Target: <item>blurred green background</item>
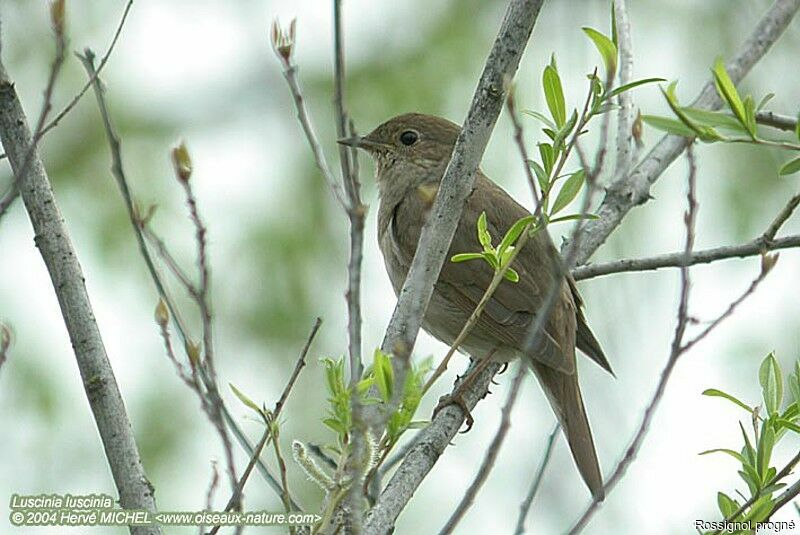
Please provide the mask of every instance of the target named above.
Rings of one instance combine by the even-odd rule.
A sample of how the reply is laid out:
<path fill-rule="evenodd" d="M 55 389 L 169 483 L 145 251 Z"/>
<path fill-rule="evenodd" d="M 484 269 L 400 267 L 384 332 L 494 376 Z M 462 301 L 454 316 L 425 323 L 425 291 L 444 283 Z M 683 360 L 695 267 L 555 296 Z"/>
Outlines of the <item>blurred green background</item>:
<path fill-rule="evenodd" d="M 104 74 L 112 116 L 122 137 L 124 163 L 136 198 L 143 204 L 158 204 L 154 225 L 187 267 L 193 266 L 194 236 L 167 155 L 177 139 L 186 139 L 195 165 L 193 180 L 209 233 L 220 384 L 232 383 L 258 401 L 275 403 L 316 315 L 325 321 L 284 415 L 283 438 L 324 444 L 333 437 L 321 424 L 326 402 L 319 357 L 344 354 L 347 224 L 313 164 L 267 36 L 273 18 L 298 18 L 296 57 L 309 108 L 332 167 L 337 169 L 332 102 L 331 7 L 320 1 L 137 1 Z M 176 376 L 164 353 L 153 315 L 157 297 L 137 249 L 117 187 L 109 171 L 110 159 L 94 97 L 90 93 L 42 143 L 43 157 L 85 272 L 89 290 L 161 510 L 201 510 L 214 459 L 222 460 L 218 439 L 193 395 Z M 680 362 L 639 458 L 591 524 L 586 533 L 675 533 L 692 531 L 694 519 L 716 519 L 716 492 L 739 485 L 732 460 L 696 455 L 714 447 L 738 447 L 737 414 L 729 405 L 699 396 L 706 387 L 719 387 L 757 404 L 757 363 L 772 349 L 786 367 L 800 355 L 797 277 L 800 253 L 788 250 L 753 299 Z M 12 494 L 115 492 L 46 270 L 33 244 L 32 230 L 19 202 L 0 224 L 0 319 L 14 327 L 15 341 L 0 377 L 0 503 Z M 393 115 L 414 110 L 462 120 L 507 3 L 475 0 L 383 2 L 345 1 L 348 108 L 362 133 Z M 667 357 L 678 296 L 678 271 L 615 275 L 581 283 L 589 318 L 617 373 L 616 381 L 581 359 L 582 382 L 602 466 L 609 471 L 625 450 Z M 716 55 L 730 57 L 771 2 L 739 0 L 641 1 L 631 3 L 636 78 L 655 76 L 679 80 L 678 95 L 687 103 L 704 83 Z M 700 146 L 698 248 L 741 242 L 760 234 L 797 186 L 797 178 L 776 176 L 787 155 L 748 147 Z M 600 61 L 580 26 L 609 30 L 609 4 L 602 0 L 546 2 L 516 80 L 519 107 L 542 110 L 541 70 L 555 52 L 569 104 L 575 108 L 585 93 L 585 75 Z M 537 469 L 553 417 L 534 381 L 527 382 L 513 418 L 511 432 L 493 473 L 458 533 L 512 531 L 520 503 Z M 459 435 L 399 520 L 397 533 L 437 532 L 475 474 L 476 463 L 495 431 L 509 375 L 475 411 L 476 425 L 468 435 Z M 3 57 L 32 123 L 38 115 L 53 50 L 45 2 L 6 1 L 1 5 Z M 653 189 L 654 201 L 634 210 L 593 261 L 676 251 L 681 247 L 686 164 L 679 160 Z M 561 440 L 527 523 L 534 534 L 565 531 L 589 500 Z M 371 207 L 366 241 L 363 302 L 365 355 L 379 344 L 395 300 L 382 266 L 374 231 L 377 202 L 370 161 L 361 157 L 363 197 Z M 796 21 L 741 86 L 758 98 L 773 91 L 772 111 L 795 115 L 798 110 L 800 28 Z M 746 258 L 693 269 L 692 314 L 702 322 L 718 315 L 758 272 L 758 260 Z M 68 1 L 69 49 L 105 51 L 126 2 Z M 505 114 L 487 150 L 482 169 L 523 202 L 530 198 Z M 55 90 L 55 110 L 67 103 L 86 81 L 80 63 L 70 55 Z M 322 494 L 291 461 L 288 472 L 294 493 L 309 512 L 318 509 Z M 246 509 L 281 510 L 279 500 L 256 474 L 246 488 Z M 635 104 L 645 113 L 667 114 L 667 108 L 655 85 L 634 91 Z M 423 418 L 467 362 L 462 357 L 421 406 Z M 223 395 L 254 440 L 261 430 L 226 388 Z M 446 348 L 422 334 L 415 355 L 441 358 Z M 526 138 L 532 149 L 541 136 L 536 122 L 526 119 Z M 222 479 L 213 504 L 221 510 L 229 493 Z M 793 437 L 773 461 L 779 465 L 799 443 Z M 8 163 L 0 161 L 0 190 L 10 183 Z M 562 224 L 550 230 L 557 243 L 571 228 Z M 650 147 L 661 135 L 647 128 L 643 138 Z M 773 519 L 798 518 L 789 507 Z M 797 216 L 783 232 L 800 232 Z M 52 529 L 25 528 L 26 533 L 53 533 Z M 596 127 L 584 146 L 596 147 Z M 12 530 L 3 511 L 1 532 Z M 237 450 L 240 468 L 247 459 Z"/>

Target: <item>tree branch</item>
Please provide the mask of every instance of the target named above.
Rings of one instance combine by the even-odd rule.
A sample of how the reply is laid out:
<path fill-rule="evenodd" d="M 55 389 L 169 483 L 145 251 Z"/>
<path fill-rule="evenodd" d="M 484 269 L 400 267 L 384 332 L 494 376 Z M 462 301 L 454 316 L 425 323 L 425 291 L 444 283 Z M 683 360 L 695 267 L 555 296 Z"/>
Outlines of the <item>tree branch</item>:
<path fill-rule="evenodd" d="M 97 325 L 86 289 L 82 270 L 51 188 L 49 180 L 37 150 L 32 150 L 29 169 L 19 176 L 21 193 L 35 233 L 35 241 L 49 272 L 63 315 L 83 381 L 84 386 L 102 441 L 123 508 L 155 511 L 156 507 L 152 486 L 146 477 L 124 404 Z M 0 62 L 0 138 L 15 172 L 20 172 L 23 160 L 33 144 L 33 138 L 13 83 Z M 131 532 L 137 534 L 158 534 L 161 530 L 155 526 L 131 526 Z"/>
<path fill-rule="evenodd" d="M 632 93 L 626 90 L 617 97 L 620 108 L 618 112 L 617 137 L 617 154 L 615 174 L 621 176 L 627 175 L 633 160 L 632 150 L 633 146 L 632 128 L 634 119 L 634 107 Z M 633 58 L 631 28 L 627 7 L 626 0 L 616 0 L 613 4 L 619 53 L 619 85 L 622 86 L 632 81 L 633 71 Z"/>
<path fill-rule="evenodd" d="M 610 186 L 599 208 L 595 212 L 599 219 L 588 222 L 585 229 L 585 237 L 582 241 L 577 258 L 577 264 L 585 263 L 588 259 L 602 244 L 632 208 L 648 201 L 650 188 L 675 159 L 685 150 L 691 140 L 681 136 L 667 135 L 660 140 L 639 165 L 628 175 L 619 176 Z M 725 67 L 734 83 L 738 83 L 765 54 L 785 30 L 800 7 L 800 0 L 777 0 L 762 18 L 736 55 Z M 718 109 L 722 103 L 716 92 L 713 81 L 708 81 L 691 106 L 703 109 Z"/>
<path fill-rule="evenodd" d="M 578 267 L 572 270 L 573 277 L 578 281 L 608 274 L 654 270 L 667 267 L 677 267 L 707 263 L 730 258 L 754 256 L 781 249 L 800 247 L 800 235 L 794 235 L 775 240 L 776 233 L 794 211 L 800 202 L 800 193 L 791 198 L 762 235 L 744 244 L 718 247 L 692 252 L 688 260 L 682 252 L 664 254 L 646 258 L 634 259 L 627 259 L 599 264 L 590 264 Z"/>

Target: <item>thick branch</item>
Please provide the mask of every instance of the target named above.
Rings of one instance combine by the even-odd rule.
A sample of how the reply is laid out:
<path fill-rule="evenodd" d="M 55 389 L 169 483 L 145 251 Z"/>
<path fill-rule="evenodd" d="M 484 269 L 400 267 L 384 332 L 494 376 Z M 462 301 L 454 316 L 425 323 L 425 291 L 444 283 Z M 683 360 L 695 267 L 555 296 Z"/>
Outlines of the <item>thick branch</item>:
<path fill-rule="evenodd" d="M 38 151 L 34 150 L 27 171 L 19 176 L 21 193 L 35 233 L 35 242 L 47 267 L 59 302 L 88 398 L 120 498 L 122 508 L 156 510 L 153 488 L 146 477 L 130 423 L 92 309 L 86 289 L 82 270 L 54 196 Z M 19 171 L 25 157 L 32 144 L 31 132 L 13 83 L 9 78 L 4 67 L 0 63 L 0 137 L 15 173 Z M 148 526 L 131 526 L 131 532 L 138 534 L 160 534 L 160 528 Z"/>
<path fill-rule="evenodd" d="M 418 246 L 382 344 L 383 351 L 395 354 L 403 365 L 396 378 L 396 385 L 402 385 L 408 368 L 408 361 L 432 293 L 463 210 L 464 202 L 471 192 L 475 181 L 475 174 L 503 104 L 507 82 L 515 73 L 541 7 L 543 0 L 512 0 L 509 6 L 477 87 L 468 113 L 456 142 L 451 159 L 445 171 L 428 222 L 422 230 Z"/>
<path fill-rule="evenodd" d="M 600 218 L 587 223 L 577 259 L 578 264 L 584 263 L 602 244 L 632 208 L 648 201 L 650 188 L 675 159 L 683 152 L 692 140 L 680 136 L 668 135 L 663 137 L 638 166 L 628 175 L 618 177 L 609 187 L 605 197 L 596 213 Z M 800 7 L 800 0 L 777 0 L 756 26 L 737 54 L 725 67 L 734 83 L 738 83 L 765 54 L 785 30 Z M 718 109 L 722 104 L 716 92 L 713 82 L 709 80 L 691 106 L 703 109 Z"/>

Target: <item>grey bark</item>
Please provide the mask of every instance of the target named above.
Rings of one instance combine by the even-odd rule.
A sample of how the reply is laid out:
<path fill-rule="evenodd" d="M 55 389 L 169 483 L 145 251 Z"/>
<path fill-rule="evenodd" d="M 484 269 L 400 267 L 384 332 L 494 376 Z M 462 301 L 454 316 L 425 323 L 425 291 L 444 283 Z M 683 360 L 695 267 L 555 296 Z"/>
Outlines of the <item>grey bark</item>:
<path fill-rule="evenodd" d="M 23 176 L 18 176 L 20 192 L 35 233 L 34 241 L 48 269 L 70 338 L 86 392 L 119 495 L 120 504 L 123 508 L 156 511 L 154 489 L 146 477 L 127 413 L 95 319 L 86 289 L 84 276 L 38 151 L 34 149 Z M 13 83 L 0 62 L 0 138 L 15 173 L 20 171 L 32 142 L 30 129 Z M 137 535 L 161 534 L 160 528 L 147 526 L 132 527 L 130 532 Z"/>

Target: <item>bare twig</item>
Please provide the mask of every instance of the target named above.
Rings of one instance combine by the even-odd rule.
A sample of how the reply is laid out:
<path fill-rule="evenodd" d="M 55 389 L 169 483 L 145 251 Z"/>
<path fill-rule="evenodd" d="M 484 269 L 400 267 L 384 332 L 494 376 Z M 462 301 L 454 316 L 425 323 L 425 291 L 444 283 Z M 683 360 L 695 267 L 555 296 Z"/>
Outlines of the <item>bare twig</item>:
<path fill-rule="evenodd" d="M 686 149 L 691 140 L 680 136 L 668 135 L 663 137 L 644 159 L 627 175 L 617 177 L 607 190 L 606 195 L 600 206 L 595 212 L 600 217 L 586 224 L 586 238 L 581 245 L 577 258 L 577 264 L 584 263 L 619 225 L 622 220 L 633 207 L 648 201 L 650 188 L 677 157 Z M 765 54 L 785 30 L 800 7 L 800 0 L 777 0 L 759 22 L 734 58 L 726 65 L 726 69 L 734 83 L 738 83 Z M 709 81 L 691 106 L 706 109 L 718 109 L 722 104 L 716 92 L 713 81 Z"/>
<path fill-rule="evenodd" d="M 501 421 L 498 429 L 489 447 L 477 474 L 454 512 L 439 534 L 451 534 L 472 504 L 478 492 L 487 478 L 495 463 L 497 457 L 510 427 L 511 414 L 527 370 L 526 362 L 519 362 L 518 370 L 511 385 L 507 400 L 502 410 Z"/>
<path fill-rule="evenodd" d="M 541 202 L 539 193 L 537 187 L 537 182 L 531 169 L 527 149 L 524 142 L 523 130 L 522 125 L 516 112 L 515 96 L 513 90 L 509 94 L 507 100 L 507 106 L 510 118 L 512 122 L 514 134 L 513 137 L 516 145 L 519 152 L 522 164 L 532 197 L 534 202 L 535 212 L 538 216 L 541 210 Z"/>
<path fill-rule="evenodd" d="M 132 430 L 92 309 L 86 289 L 82 270 L 38 152 L 35 148 L 31 151 L 29 171 L 20 173 L 23 162 L 33 143 L 33 138 L 13 83 L 0 62 L 0 138 L 13 168 L 20 179 L 20 191 L 35 233 L 35 242 L 49 271 L 70 337 L 86 391 L 120 497 L 121 507 L 128 509 L 156 510 L 153 488 L 146 478 Z M 161 530 L 156 526 L 131 526 L 132 533 L 158 534 Z"/>
<path fill-rule="evenodd" d="M 211 463 L 212 474 L 206 494 L 205 511 L 211 511 L 213 506 L 213 497 L 219 483 L 219 474 L 216 460 L 212 460 Z M 200 525 L 198 531 L 198 535 L 205 535 L 206 531 L 206 525 Z"/>
<path fill-rule="evenodd" d="M 293 60 L 293 50 L 295 42 L 295 33 L 296 23 L 293 19 L 287 31 L 282 30 L 277 21 L 272 24 L 271 41 L 273 48 L 283 67 L 283 74 L 288 84 L 295 104 L 297 116 L 313 154 L 315 162 L 331 190 L 337 202 L 347 211 L 349 207 L 342 194 L 341 188 L 335 179 L 326 159 L 311 122 L 297 76 L 297 67 Z"/>
<path fill-rule="evenodd" d="M 779 239 L 774 239 L 777 232 L 789 218 L 800 202 L 800 194 L 793 196 L 770 224 L 763 234 L 748 242 L 739 245 L 725 246 L 697 251 L 693 251 L 691 257 L 687 260 L 682 252 L 672 253 L 637 259 L 627 259 L 599 264 L 590 264 L 578 267 L 572 270 L 573 277 L 577 280 L 581 280 L 609 274 L 653 270 L 668 267 L 681 267 L 682 263 L 688 261 L 688 265 L 693 265 L 713 262 L 725 259 L 760 255 L 770 251 L 789 248 L 800 247 L 800 235 L 794 235 Z"/>
<path fill-rule="evenodd" d="M 300 372 L 306 363 L 306 358 L 311 345 L 317 334 L 322 324 L 322 319 L 318 317 L 315 322 L 302 349 L 295 365 L 295 367 L 280 397 L 276 403 L 273 412 L 276 419 L 279 416 L 298 377 Z"/>
<path fill-rule="evenodd" d="M 55 84 L 64 62 L 66 45 L 65 36 L 65 9 L 64 0 L 56 0 L 51 5 L 51 23 L 55 39 L 56 48 L 54 58 L 49 73 L 43 96 L 43 102 L 33 133 L 31 143 L 18 169 L 14 173 L 11 185 L 0 201 L 0 217 L 1 219 L 18 195 L 22 177 L 27 173 L 32 162 L 33 154 L 37 148 L 47 118 L 52 108 L 52 100 Z"/>
<path fill-rule="evenodd" d="M 525 531 L 525 521 L 541 484 L 545 472 L 549 464 L 557 437 L 559 436 L 560 425 L 556 424 L 553 429 L 548 438 L 540 466 L 534 478 L 529 491 L 520 506 L 520 512 L 515 531 L 515 535 L 522 535 Z"/>
<path fill-rule="evenodd" d="M 682 352 L 682 341 L 689 318 L 688 313 L 688 302 L 690 290 L 689 267 L 683 264 L 681 271 L 680 302 L 678 308 L 678 317 L 669 357 L 663 372 L 656 391 L 645 411 L 643 420 L 638 429 L 635 436 L 624 457 L 617 465 L 615 469 L 605 483 L 606 492 L 612 490 L 624 474 L 627 468 L 633 461 L 649 429 L 650 423 L 657 407 L 662 397 L 669 379 L 676 363 Z M 686 232 L 684 251 L 685 258 L 689 259 L 694 244 L 696 215 L 697 205 L 695 196 L 696 176 L 696 167 L 692 150 L 690 146 L 687 152 L 689 164 L 687 195 L 688 209 L 684 217 Z M 601 502 L 593 499 L 590 505 L 570 531 L 570 535 L 578 533 L 586 526 Z"/>
<path fill-rule="evenodd" d="M 615 172 L 615 176 L 624 176 L 628 173 L 632 160 L 633 137 L 632 132 L 634 117 L 634 105 L 631 91 L 625 91 L 618 96 L 618 101 L 620 108 L 618 112 L 617 133 L 617 154 Z M 632 81 L 633 71 L 633 58 L 631 29 L 626 0 L 617 0 L 613 3 L 616 25 L 616 29 L 619 57 L 619 85 L 622 86 Z"/>

